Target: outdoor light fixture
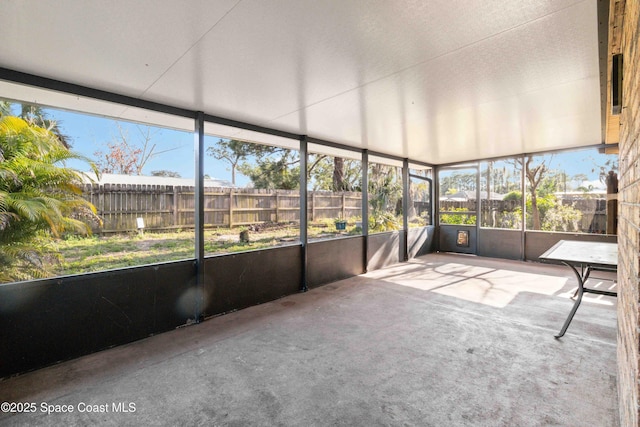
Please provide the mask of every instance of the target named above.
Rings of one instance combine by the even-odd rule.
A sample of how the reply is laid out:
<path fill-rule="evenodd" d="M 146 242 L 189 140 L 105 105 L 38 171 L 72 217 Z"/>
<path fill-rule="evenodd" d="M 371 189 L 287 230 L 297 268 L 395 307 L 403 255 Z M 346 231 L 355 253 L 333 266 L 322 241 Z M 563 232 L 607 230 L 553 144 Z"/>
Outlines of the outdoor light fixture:
<path fill-rule="evenodd" d="M 616 115 L 621 113 L 622 103 L 622 92 L 623 70 L 623 58 L 622 54 L 613 55 L 612 62 L 611 87 L 611 114 Z"/>

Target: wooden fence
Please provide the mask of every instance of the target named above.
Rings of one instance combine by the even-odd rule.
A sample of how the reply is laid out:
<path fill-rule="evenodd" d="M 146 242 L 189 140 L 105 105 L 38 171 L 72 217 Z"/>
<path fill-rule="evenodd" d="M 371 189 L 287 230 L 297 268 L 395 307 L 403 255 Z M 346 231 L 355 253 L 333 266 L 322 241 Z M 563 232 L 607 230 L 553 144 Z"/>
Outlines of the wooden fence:
<path fill-rule="evenodd" d="M 146 230 L 165 230 L 195 227 L 195 195 L 193 186 L 150 185 L 142 184 L 93 184 L 84 185 L 84 197 L 95 205 L 103 222 L 102 228 L 93 230 L 97 233 L 107 233 L 133 231 L 137 229 L 137 218 L 143 218 Z M 284 223 L 299 222 L 300 195 L 298 190 L 266 190 L 206 187 L 204 194 L 204 222 L 206 227 L 229 227 L 265 223 Z M 311 222 L 327 219 L 348 218 L 361 215 L 362 198 L 359 192 L 337 192 L 317 191 L 308 193 L 308 215 Z M 563 201 L 563 204 L 570 205 L 583 212 L 579 228 L 585 232 L 600 233 L 606 231 L 606 200 L 599 198 Z M 520 205 L 516 202 L 493 201 L 489 204 L 483 201 L 482 224 L 494 223 L 496 214 L 512 212 Z M 475 210 L 475 201 L 462 202 L 441 201 L 440 209 L 448 210 L 452 209 Z"/>
<path fill-rule="evenodd" d="M 103 221 L 102 227 L 93 232 L 106 233 L 131 231 L 137 229 L 137 218 L 142 218 L 146 229 L 163 230 L 185 228 L 193 228 L 195 223 L 195 194 L 193 186 L 148 185 L 142 184 L 84 184 L 84 197 L 94 205 Z M 298 190 L 270 190 L 223 188 L 212 188 L 206 187 L 204 193 L 204 222 L 207 227 L 229 227 L 270 222 L 277 223 L 300 222 L 300 195 Z M 362 198 L 360 192 L 319 192 L 308 193 L 308 209 L 310 221 L 338 218 L 347 218 L 361 215 Z"/>

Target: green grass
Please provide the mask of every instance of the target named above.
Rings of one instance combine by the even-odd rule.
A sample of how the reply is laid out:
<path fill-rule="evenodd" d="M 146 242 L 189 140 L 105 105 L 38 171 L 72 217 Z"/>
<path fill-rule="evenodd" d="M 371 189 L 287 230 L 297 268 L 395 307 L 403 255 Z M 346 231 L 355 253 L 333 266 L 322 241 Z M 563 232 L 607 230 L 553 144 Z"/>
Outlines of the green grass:
<path fill-rule="evenodd" d="M 178 231 L 172 232 L 147 232 L 140 235 L 136 233 L 85 237 L 72 236 L 56 241 L 55 245 L 63 261 L 54 268 L 56 275 L 68 275 L 163 262 L 194 258 L 195 247 L 193 231 Z M 205 230 L 204 255 L 212 255 L 261 249 L 299 242 L 299 231 L 297 226 L 282 226 L 261 227 L 258 231 L 249 231 L 250 242 L 240 242 L 239 235 L 242 228 L 220 228 Z M 311 240 L 361 234 L 361 230 L 355 226 L 355 222 L 349 223 L 345 231 L 337 231 L 332 221 L 314 223 L 309 226 L 308 235 Z"/>
<path fill-rule="evenodd" d="M 47 239 L 47 244 L 51 242 L 53 251 L 61 260 L 56 263 L 56 257 L 50 257 L 48 264 L 52 276 L 76 274 L 194 258 L 195 254 L 195 238 L 193 230 L 184 231 L 178 230 L 172 232 L 147 232 L 143 234 L 135 233 L 88 237 L 70 236 L 55 241 Z M 257 228 L 252 227 L 249 232 L 249 242 L 240 242 L 239 235 L 243 228 L 218 228 L 205 230 L 204 255 L 212 255 L 247 251 L 298 243 L 299 239 L 299 230 L 297 225 L 271 225 Z M 337 231 L 332 220 L 323 220 L 309 224 L 308 239 L 313 240 L 360 235 L 361 231 L 352 217 L 344 231 Z"/>
<path fill-rule="evenodd" d="M 166 233 L 123 234 L 104 236 L 79 237 L 73 236 L 56 242 L 57 249 L 63 260 L 56 270 L 57 275 L 67 275 L 170 261 L 193 258 L 195 250 L 193 231 L 178 231 Z M 205 231 L 205 255 L 220 254 L 266 248 L 296 242 L 299 234 L 297 228 L 285 227 L 264 230 L 260 232 L 250 232 L 250 243 L 239 242 L 240 229 L 218 229 Z"/>
<path fill-rule="evenodd" d="M 104 270 L 193 257 L 193 233 L 168 233 L 154 234 L 148 233 L 142 236 L 134 235 L 121 235 L 81 238 L 73 238 L 59 241 L 57 245 L 63 260 L 59 269 L 59 275 L 73 274 Z"/>

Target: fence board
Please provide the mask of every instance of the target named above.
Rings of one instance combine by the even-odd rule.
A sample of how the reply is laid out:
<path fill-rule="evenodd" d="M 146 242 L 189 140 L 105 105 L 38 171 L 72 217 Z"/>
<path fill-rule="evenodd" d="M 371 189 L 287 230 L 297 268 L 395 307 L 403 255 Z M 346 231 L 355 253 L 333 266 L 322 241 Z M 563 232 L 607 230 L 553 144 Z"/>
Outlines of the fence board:
<path fill-rule="evenodd" d="M 193 186 L 178 186 L 135 184 L 101 184 L 93 183 L 84 185 L 83 191 L 84 197 L 94 205 L 103 221 L 102 227 L 93 232 L 102 233 L 135 231 L 137 227 L 137 218 L 143 218 L 146 230 L 154 230 L 185 228 L 193 228 L 195 223 L 195 190 Z M 294 223 L 300 220 L 300 199 L 298 190 L 280 190 L 213 188 L 204 188 L 204 222 L 206 227 L 222 227 L 263 223 Z M 341 217 L 347 219 L 361 214 L 362 199 L 360 193 L 350 192 L 309 192 L 309 212 L 313 212 L 312 220 L 330 219 Z"/>

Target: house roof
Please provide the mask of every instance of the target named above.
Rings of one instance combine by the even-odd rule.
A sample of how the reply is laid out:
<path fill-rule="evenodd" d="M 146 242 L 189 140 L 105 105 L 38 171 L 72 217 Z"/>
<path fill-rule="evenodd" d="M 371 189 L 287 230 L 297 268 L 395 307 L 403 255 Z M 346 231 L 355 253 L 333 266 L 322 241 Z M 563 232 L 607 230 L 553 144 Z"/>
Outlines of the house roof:
<path fill-rule="evenodd" d="M 460 191 L 453 194 L 440 195 L 439 199 L 442 201 L 461 201 L 476 200 L 476 191 Z M 505 194 L 501 194 L 493 192 L 490 192 L 491 200 L 503 200 Z M 480 198 L 486 201 L 487 197 L 487 191 L 480 191 Z"/>
<path fill-rule="evenodd" d="M 131 175 L 101 173 L 100 180 L 86 172 L 85 177 L 86 182 L 92 182 L 100 184 L 149 185 L 182 186 L 195 186 L 195 180 L 193 179 L 157 176 Z M 204 179 L 204 187 L 235 187 L 229 180 L 216 179 Z"/>
<path fill-rule="evenodd" d="M 599 5 L 604 1 L 546 0 L 506 2 L 502 0 L 393 1 L 383 0 L 320 1 L 314 0 L 195 0 L 191 1 L 123 0 L 97 1 L 10 0 L 3 2 L 0 26 L 3 30 L 0 78 L 0 96 L 193 131 L 193 120 L 74 95 L 21 86 L 10 74 L 15 71 L 233 120 L 423 162 L 438 164 L 525 153 L 602 144 L 601 64 L 599 56 Z M 269 138 L 228 126 L 206 124 L 206 133 L 260 141 Z"/>

